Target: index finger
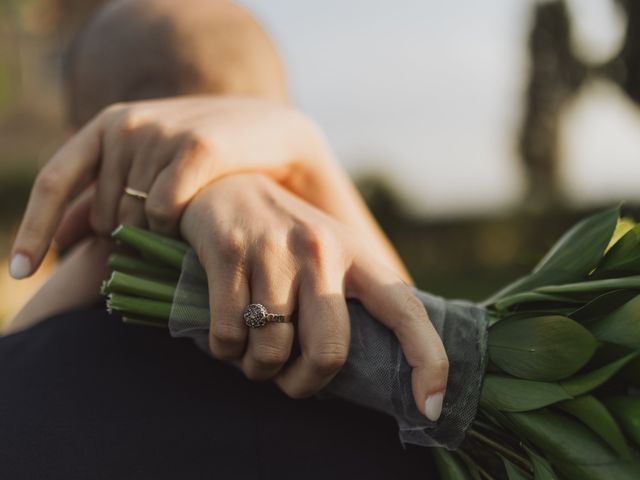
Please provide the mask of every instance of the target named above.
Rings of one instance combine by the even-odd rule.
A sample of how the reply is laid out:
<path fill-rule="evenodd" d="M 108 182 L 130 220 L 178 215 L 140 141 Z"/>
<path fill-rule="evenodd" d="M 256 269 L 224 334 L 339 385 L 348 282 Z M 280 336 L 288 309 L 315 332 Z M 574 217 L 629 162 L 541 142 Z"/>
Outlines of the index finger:
<path fill-rule="evenodd" d="M 99 115 L 84 127 L 59 150 L 42 169 L 37 176 L 32 189 L 24 216 L 13 245 L 10 272 L 13 277 L 19 279 L 33 274 L 41 262 L 50 244 L 68 203 L 75 194 L 93 179 L 100 156 L 103 115 Z"/>

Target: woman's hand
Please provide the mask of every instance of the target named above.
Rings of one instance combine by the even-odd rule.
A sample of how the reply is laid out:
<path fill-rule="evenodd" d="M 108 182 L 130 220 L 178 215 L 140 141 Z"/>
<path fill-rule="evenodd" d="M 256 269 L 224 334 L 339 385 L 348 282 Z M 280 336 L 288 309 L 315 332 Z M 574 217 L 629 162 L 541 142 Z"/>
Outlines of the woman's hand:
<path fill-rule="evenodd" d="M 35 182 L 25 216 L 15 243 L 15 250 L 26 255 L 35 267 L 40 261 L 62 218 L 65 208 L 74 195 L 86 191 L 68 214 L 73 220 L 68 230 L 79 230 L 79 218 L 89 220 L 94 233 L 107 236 L 118 223 L 144 224 L 146 219 L 151 228 L 163 232 L 175 231 L 182 211 L 191 198 L 208 183 L 227 174 L 245 170 L 262 170 L 277 177 L 283 176 L 291 164 L 312 157 L 313 140 L 310 135 L 311 127 L 304 117 L 292 109 L 263 100 L 238 98 L 186 97 L 182 98 L 113 105 L 104 110 L 63 146 L 41 171 Z M 125 186 L 149 193 L 145 203 L 123 194 Z"/>
<path fill-rule="evenodd" d="M 261 99 L 224 97 L 184 97 L 114 105 L 107 108 L 64 145 L 38 175 L 13 250 L 12 275 L 17 278 L 31 275 L 40 263 L 54 235 L 63 251 L 89 234 L 108 235 L 118 223 L 145 226 L 166 233 L 175 232 L 183 210 L 196 193 L 209 183 L 228 174 L 252 171 L 266 174 L 286 188 L 343 223 L 354 227 L 376 250 L 382 262 L 392 266 L 405 280 L 410 281 L 397 255 L 371 216 L 346 176 L 337 165 L 320 132 L 309 119 L 292 108 Z M 145 203 L 124 194 L 125 186 L 149 194 Z M 67 208 L 72 199 L 79 194 L 74 204 Z"/>
<path fill-rule="evenodd" d="M 409 364 L 413 367 L 412 382 L 414 397 L 420 411 L 434 421 L 439 416 L 448 373 L 448 362 L 444 348 L 421 303 L 395 272 L 382 264 L 354 232 L 263 176 L 246 174 L 230 176 L 216 182 L 199 193 L 185 211 L 181 224 L 182 235 L 192 245 L 207 273 L 211 307 L 210 347 L 212 354 L 219 359 L 238 362 L 247 377 L 257 380 L 273 379 L 289 396 L 296 398 L 308 396 L 320 390 L 335 376 L 347 358 L 350 326 L 345 298 L 356 298 L 380 321 L 397 335 Z M 270 323 L 260 328 L 248 328 L 243 321 L 243 311 L 250 303 L 261 303 L 269 312 L 285 314 L 298 313 L 298 323 Z M 288 364 L 295 334 L 302 350 L 300 356 Z"/>

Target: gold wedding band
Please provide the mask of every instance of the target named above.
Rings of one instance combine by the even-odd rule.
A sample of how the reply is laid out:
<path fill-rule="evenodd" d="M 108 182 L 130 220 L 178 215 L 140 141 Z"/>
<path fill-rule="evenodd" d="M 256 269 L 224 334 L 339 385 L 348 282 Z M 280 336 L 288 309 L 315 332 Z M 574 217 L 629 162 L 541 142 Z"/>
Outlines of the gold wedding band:
<path fill-rule="evenodd" d="M 291 318 L 289 315 L 269 313 L 263 305 L 259 304 L 251 304 L 246 307 L 243 317 L 246 326 L 252 328 L 259 328 L 265 326 L 268 322 L 281 323 L 286 323 L 291 322 Z"/>
<path fill-rule="evenodd" d="M 146 200 L 148 197 L 148 193 L 129 187 L 126 187 L 124 191 L 125 194 L 130 196 L 138 200 Z"/>

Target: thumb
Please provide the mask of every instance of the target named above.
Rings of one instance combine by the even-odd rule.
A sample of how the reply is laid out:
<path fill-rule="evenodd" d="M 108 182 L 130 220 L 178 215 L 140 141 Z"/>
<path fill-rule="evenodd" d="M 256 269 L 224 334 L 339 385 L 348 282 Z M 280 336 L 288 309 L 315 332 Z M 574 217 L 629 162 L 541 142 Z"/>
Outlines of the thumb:
<path fill-rule="evenodd" d="M 436 421 L 441 415 L 449 368 L 449 363 L 443 343 L 432 324 L 422 303 L 413 293 L 412 289 L 403 282 L 393 270 L 367 259 L 357 258 L 347 274 L 347 296 L 358 299 L 369 313 L 395 333 L 399 341 L 408 364 L 412 367 L 412 390 L 417 409 L 431 421 Z"/>

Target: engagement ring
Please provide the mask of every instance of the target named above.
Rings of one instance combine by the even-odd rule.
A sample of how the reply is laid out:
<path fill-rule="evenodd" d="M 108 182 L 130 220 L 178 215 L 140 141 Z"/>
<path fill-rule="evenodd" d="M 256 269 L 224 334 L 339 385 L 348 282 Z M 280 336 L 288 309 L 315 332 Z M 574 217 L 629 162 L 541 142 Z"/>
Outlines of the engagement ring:
<path fill-rule="evenodd" d="M 259 328 L 265 326 L 268 322 L 283 323 L 290 322 L 290 316 L 281 314 L 269 313 L 263 305 L 259 304 L 251 304 L 246 307 L 243 317 L 247 326 L 251 328 Z"/>

